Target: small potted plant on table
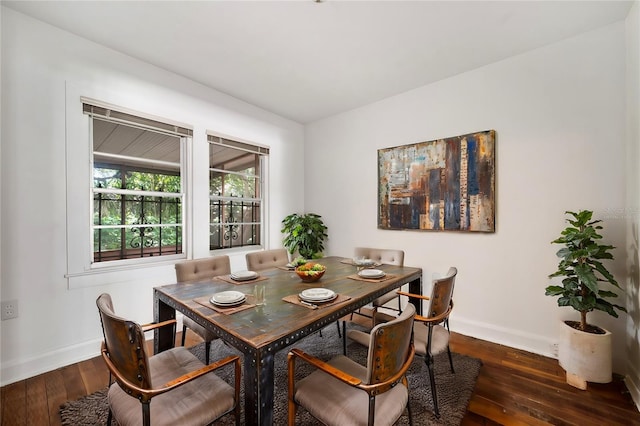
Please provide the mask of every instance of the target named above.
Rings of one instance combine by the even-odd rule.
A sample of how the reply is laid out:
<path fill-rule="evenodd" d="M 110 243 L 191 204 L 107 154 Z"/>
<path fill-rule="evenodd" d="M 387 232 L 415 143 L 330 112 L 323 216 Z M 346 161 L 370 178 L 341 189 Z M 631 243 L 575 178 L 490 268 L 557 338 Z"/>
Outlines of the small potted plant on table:
<path fill-rule="evenodd" d="M 601 288 L 601 282 L 621 289 L 614 277 L 603 264 L 601 260 L 614 260 L 611 250 L 616 247 L 598 243 L 603 237 L 597 232 L 603 228 L 598 224 L 602 220 L 592 220 L 593 211 L 583 210 L 577 212 L 566 211 L 565 214 L 572 216 L 566 220 L 570 225 L 561 232 L 561 236 L 551 243 L 565 245 L 556 253 L 560 260 L 556 271 L 548 277 L 562 277 L 561 285 L 548 285 L 544 294 L 558 298 L 557 305 L 571 307 L 580 313 L 580 321 L 564 321 L 561 325 L 561 337 L 558 347 L 558 357 L 560 365 L 567 371 L 567 383 L 581 389 L 586 389 L 586 382 L 607 383 L 612 380 L 612 359 L 611 332 L 587 322 L 587 313 L 596 310 L 601 310 L 614 317 L 618 317 L 616 310 L 627 312 L 624 307 L 610 302 L 606 299 L 618 297 L 615 292 Z"/>

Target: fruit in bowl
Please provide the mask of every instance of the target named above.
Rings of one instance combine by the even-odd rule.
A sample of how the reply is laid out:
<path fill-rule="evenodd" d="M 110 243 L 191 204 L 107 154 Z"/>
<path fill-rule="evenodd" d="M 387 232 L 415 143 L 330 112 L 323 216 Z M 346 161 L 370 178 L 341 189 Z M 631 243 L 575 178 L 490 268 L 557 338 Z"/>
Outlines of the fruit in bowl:
<path fill-rule="evenodd" d="M 319 280 L 324 274 L 326 270 L 325 266 L 318 263 L 308 262 L 297 267 L 296 272 L 303 282 L 314 282 Z"/>

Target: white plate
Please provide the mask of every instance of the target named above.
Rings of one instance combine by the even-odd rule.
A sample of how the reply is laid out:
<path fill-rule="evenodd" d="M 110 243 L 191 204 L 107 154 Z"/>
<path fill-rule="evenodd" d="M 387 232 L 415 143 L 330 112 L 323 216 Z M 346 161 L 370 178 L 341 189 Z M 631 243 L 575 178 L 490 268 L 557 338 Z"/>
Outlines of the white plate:
<path fill-rule="evenodd" d="M 317 303 L 322 303 L 331 301 L 337 298 L 338 295 L 334 293 L 332 296 L 328 296 L 327 298 L 319 299 L 309 299 L 299 295 L 300 300 L 307 302 L 316 304 Z"/>
<path fill-rule="evenodd" d="M 230 274 L 230 277 L 235 280 L 242 281 L 254 279 L 258 277 L 258 274 L 254 271 L 239 271 Z"/>
<path fill-rule="evenodd" d="M 360 266 L 373 266 L 375 263 L 375 261 L 371 259 L 365 258 L 354 258 L 353 261 L 355 265 Z"/>
<path fill-rule="evenodd" d="M 236 291 L 225 291 L 218 293 L 214 294 L 210 299 L 211 303 L 219 305 L 231 305 L 240 303 L 246 300 L 246 294 Z"/>
<path fill-rule="evenodd" d="M 303 300 L 310 302 L 316 302 L 327 301 L 331 300 L 337 296 L 335 292 L 329 289 L 321 288 L 310 288 L 312 289 L 307 289 L 303 291 L 298 296 Z"/>
<path fill-rule="evenodd" d="M 386 275 L 383 271 L 376 269 L 364 269 L 366 270 L 359 271 L 358 274 L 360 277 L 367 278 L 380 278 L 385 276 Z"/>

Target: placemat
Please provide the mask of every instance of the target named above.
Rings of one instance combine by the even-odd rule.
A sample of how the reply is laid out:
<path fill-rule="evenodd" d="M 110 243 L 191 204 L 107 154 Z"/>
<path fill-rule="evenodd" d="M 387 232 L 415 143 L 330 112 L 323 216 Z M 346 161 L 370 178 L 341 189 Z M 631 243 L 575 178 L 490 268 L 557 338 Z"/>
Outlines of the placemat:
<path fill-rule="evenodd" d="M 290 295 L 283 298 L 282 300 L 300 306 L 305 307 L 309 309 L 320 309 L 352 299 L 349 295 L 338 294 L 336 298 L 330 302 L 318 303 L 314 303 L 315 307 L 302 303 L 297 294 L 293 294 L 295 295 Z"/>
<path fill-rule="evenodd" d="M 212 304 L 210 301 L 211 296 L 200 297 L 193 299 L 195 302 L 219 313 L 228 315 L 248 309 L 255 307 L 254 299 L 253 295 L 246 295 L 247 298 L 243 304 L 237 306 L 229 307 L 220 307 Z"/>
<path fill-rule="evenodd" d="M 295 271 L 295 267 L 279 266 L 276 268 L 279 269 L 287 271 Z"/>
<path fill-rule="evenodd" d="M 385 276 L 378 278 L 364 278 L 356 274 L 355 274 L 347 276 L 350 279 L 357 280 L 365 282 L 372 282 L 379 283 L 396 277 L 396 275 L 390 274 L 386 274 Z"/>
<path fill-rule="evenodd" d="M 254 283 L 265 280 L 268 280 L 268 277 L 259 275 L 257 278 L 249 280 L 242 281 L 238 281 L 234 280 L 229 276 L 231 275 L 221 275 L 213 278 L 215 280 L 219 280 L 236 285 L 240 285 Z"/>
<path fill-rule="evenodd" d="M 382 263 L 376 262 L 371 265 L 358 265 L 351 259 L 346 258 L 342 260 L 339 262 L 346 264 L 363 268 L 371 268 L 378 267 L 383 265 Z"/>

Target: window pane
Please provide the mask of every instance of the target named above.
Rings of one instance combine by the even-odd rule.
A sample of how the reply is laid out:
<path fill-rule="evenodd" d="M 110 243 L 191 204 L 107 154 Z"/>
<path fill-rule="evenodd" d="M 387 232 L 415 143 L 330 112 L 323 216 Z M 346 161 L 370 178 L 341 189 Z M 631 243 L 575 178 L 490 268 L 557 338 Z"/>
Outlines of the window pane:
<path fill-rule="evenodd" d="M 93 123 L 94 170 L 93 175 L 94 198 L 93 215 L 93 226 L 116 226 L 113 228 L 94 228 L 94 262 L 182 253 L 182 230 L 181 141 L 178 137 L 94 118 Z M 178 196 L 132 195 L 118 192 L 118 190 L 174 194 Z M 108 189 L 109 193 L 102 193 L 100 189 Z M 170 224 L 175 226 L 153 226 Z"/>

